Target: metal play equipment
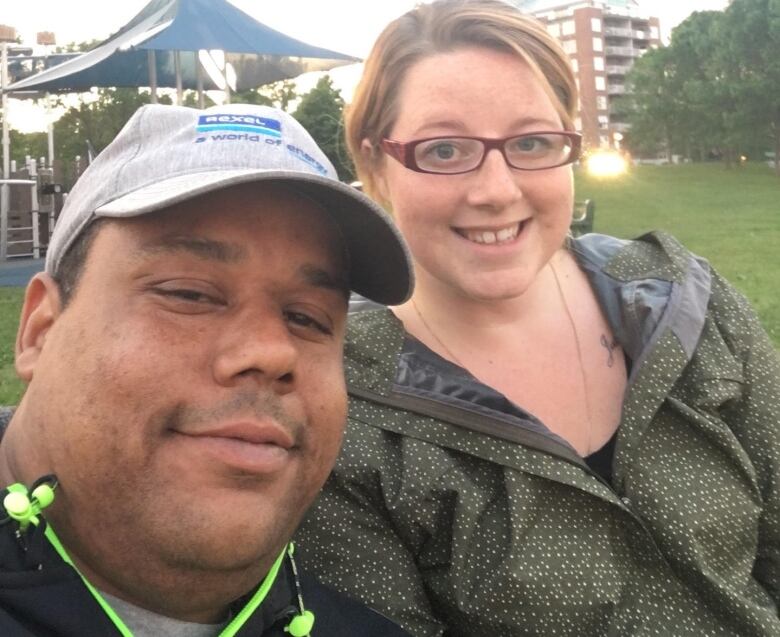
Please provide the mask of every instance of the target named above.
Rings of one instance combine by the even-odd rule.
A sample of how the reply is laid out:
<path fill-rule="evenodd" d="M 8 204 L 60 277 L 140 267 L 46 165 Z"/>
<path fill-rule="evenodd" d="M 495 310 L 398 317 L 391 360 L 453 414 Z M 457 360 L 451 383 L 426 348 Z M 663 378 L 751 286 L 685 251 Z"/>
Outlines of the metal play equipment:
<path fill-rule="evenodd" d="M 150 87 L 153 103 L 158 87 L 176 88 L 178 104 L 182 102 L 184 89 L 197 89 L 200 103 L 203 108 L 203 90 L 222 89 L 228 102 L 232 91 L 252 88 L 312 71 L 322 71 L 359 61 L 354 57 L 305 43 L 268 27 L 235 7 L 226 0 L 151 0 L 134 18 L 109 38 L 89 51 L 72 57 L 56 65 L 9 83 L 7 46 L 2 44 L 3 169 L 0 187 L 0 260 L 9 256 L 8 241 L 10 188 L 25 188 L 31 185 L 12 180 L 10 173 L 10 147 L 7 117 L 7 99 L 9 94 L 19 97 L 87 91 L 95 87 Z M 49 145 L 49 168 L 53 163 L 53 143 L 50 130 Z M 36 56 L 29 56 L 30 72 L 35 70 Z M 45 251 L 45 244 L 41 243 L 37 252 Z"/>

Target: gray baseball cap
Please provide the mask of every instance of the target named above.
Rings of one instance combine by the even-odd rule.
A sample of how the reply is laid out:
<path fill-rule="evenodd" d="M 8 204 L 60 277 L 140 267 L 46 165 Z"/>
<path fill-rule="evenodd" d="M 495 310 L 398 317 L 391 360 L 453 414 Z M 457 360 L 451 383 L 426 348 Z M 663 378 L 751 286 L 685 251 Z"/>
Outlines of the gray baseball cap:
<path fill-rule="evenodd" d="M 267 181 L 280 182 L 320 204 L 340 229 L 350 256 L 350 286 L 356 292 L 379 303 L 397 305 L 408 299 L 413 289 L 413 275 L 408 250 L 393 222 L 383 209 L 357 190 L 339 181 L 335 169 L 304 128 L 287 113 L 267 106 L 232 104 L 201 110 L 176 106 L 148 105 L 139 109 L 115 138 L 84 172 L 68 196 L 55 226 L 46 257 L 46 272 L 55 275 L 67 250 L 90 223 L 99 217 L 124 218 L 147 214 L 219 189 L 243 183 Z"/>

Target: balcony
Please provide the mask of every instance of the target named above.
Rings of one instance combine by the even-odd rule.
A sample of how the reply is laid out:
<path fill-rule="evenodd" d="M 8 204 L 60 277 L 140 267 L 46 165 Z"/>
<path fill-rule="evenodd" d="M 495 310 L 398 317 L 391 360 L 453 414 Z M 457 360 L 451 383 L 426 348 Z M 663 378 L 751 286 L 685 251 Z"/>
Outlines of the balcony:
<path fill-rule="evenodd" d="M 623 76 L 627 74 L 631 67 L 630 66 L 606 65 L 606 73 L 609 75 L 623 75 Z"/>
<path fill-rule="evenodd" d="M 608 27 L 604 27 L 604 35 L 609 36 L 627 38 L 634 38 L 634 32 L 632 29 L 628 28 Z"/>
<path fill-rule="evenodd" d="M 606 46 L 605 51 L 606 55 L 610 56 L 623 57 L 637 57 L 641 54 L 637 50 L 631 47 L 610 46 Z"/>
<path fill-rule="evenodd" d="M 627 92 L 625 85 L 619 84 L 609 84 L 608 87 L 608 95 L 623 95 Z"/>

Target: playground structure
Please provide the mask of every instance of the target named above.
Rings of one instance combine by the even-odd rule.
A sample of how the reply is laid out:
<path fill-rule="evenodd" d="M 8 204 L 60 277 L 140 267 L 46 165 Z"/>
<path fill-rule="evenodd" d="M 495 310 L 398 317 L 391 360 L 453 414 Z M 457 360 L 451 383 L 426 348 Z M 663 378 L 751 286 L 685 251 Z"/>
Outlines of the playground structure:
<path fill-rule="evenodd" d="M 10 163 L 10 147 L 7 98 L 42 97 L 51 93 L 74 93 L 88 91 L 94 87 L 149 87 L 152 102 L 157 101 L 157 87 L 176 88 L 176 103 L 182 103 L 184 89 L 196 89 L 203 108 L 203 90 L 218 89 L 224 92 L 225 102 L 230 102 L 230 91 L 252 88 L 314 70 L 321 71 L 360 61 L 354 57 L 305 43 L 266 26 L 224 0 L 151 0 L 136 16 L 106 40 L 84 53 L 37 56 L 15 45 L 9 60 L 9 43 L 0 41 L 0 91 L 2 95 L 2 140 L 3 162 L 0 183 L 0 261 L 13 257 L 43 257 L 63 196 L 58 184 L 74 182 L 57 177 L 52 124 L 48 132 L 48 161 L 35 162 L 28 158 L 20 171 L 12 170 Z M 54 44 L 54 34 L 45 32 L 44 44 Z M 16 75 L 12 79 L 9 74 L 9 61 L 13 64 Z M 9 35 L 0 32 L 0 40 Z"/>
<path fill-rule="evenodd" d="M 65 196 L 61 185 L 62 177 L 54 166 L 48 165 L 43 157 L 39 160 L 27 157 L 24 165 L 17 168 L 15 161 L 10 162 L 10 171 L 9 178 L 0 179 L 0 187 L 6 190 L 7 212 L 0 220 L 0 260 L 23 258 L 40 258 L 44 256 L 55 221 L 62 207 Z"/>

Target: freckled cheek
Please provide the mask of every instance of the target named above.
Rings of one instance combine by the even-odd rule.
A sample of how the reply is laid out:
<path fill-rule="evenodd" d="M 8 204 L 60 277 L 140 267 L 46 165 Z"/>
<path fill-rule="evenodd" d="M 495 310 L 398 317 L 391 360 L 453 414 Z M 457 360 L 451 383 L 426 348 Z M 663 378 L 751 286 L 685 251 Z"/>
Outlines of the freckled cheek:
<path fill-rule="evenodd" d="M 408 172 L 395 183 L 396 187 L 391 184 L 390 195 L 394 218 L 400 227 L 423 228 L 427 225 L 432 226 L 443 224 L 449 225 L 449 220 L 459 201 L 464 200 L 468 192 L 463 188 L 459 188 L 457 183 L 451 181 L 447 182 L 436 182 L 436 176 Z"/>
<path fill-rule="evenodd" d="M 537 217 L 544 225 L 554 227 L 570 225 L 573 203 L 573 196 L 567 182 L 559 180 L 546 180 L 533 189 L 526 189 L 525 196 L 534 209 Z"/>
<path fill-rule="evenodd" d="M 398 228 L 410 243 L 427 241 L 432 237 L 437 236 L 441 239 L 442 233 L 448 232 L 452 222 L 453 213 L 457 208 L 456 204 L 452 202 L 443 203 L 439 200 L 432 198 L 423 206 L 408 206 L 397 209 L 394 215 Z"/>

